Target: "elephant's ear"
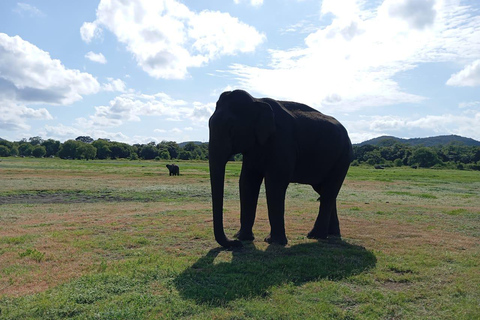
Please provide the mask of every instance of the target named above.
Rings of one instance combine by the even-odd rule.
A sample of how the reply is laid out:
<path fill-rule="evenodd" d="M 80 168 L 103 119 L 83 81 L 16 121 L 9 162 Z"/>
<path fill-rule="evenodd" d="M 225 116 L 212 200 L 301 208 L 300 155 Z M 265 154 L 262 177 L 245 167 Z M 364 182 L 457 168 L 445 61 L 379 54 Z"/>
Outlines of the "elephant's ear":
<path fill-rule="evenodd" d="M 270 137 L 276 130 L 274 115 L 272 108 L 267 103 L 256 101 L 253 106 L 258 110 L 257 117 L 255 125 L 255 133 L 257 140 L 260 145 L 264 145 Z"/>

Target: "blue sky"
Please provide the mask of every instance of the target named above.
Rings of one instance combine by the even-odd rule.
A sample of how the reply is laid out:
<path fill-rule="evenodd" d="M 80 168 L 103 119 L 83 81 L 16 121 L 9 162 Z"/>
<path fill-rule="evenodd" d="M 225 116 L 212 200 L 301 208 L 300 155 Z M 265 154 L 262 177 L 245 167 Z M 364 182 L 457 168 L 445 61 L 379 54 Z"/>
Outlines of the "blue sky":
<path fill-rule="evenodd" d="M 21 1 L 1 0 L 0 5 L 0 137 L 12 141 L 37 136 L 65 141 L 83 135 L 132 143 L 147 143 L 151 141 L 208 141 L 208 119 L 214 110 L 216 100 L 223 91 L 241 87 L 255 96 L 302 102 L 335 117 L 345 125 L 354 143 L 382 135 L 391 135 L 406 138 L 456 134 L 480 140 L 480 2 L 476 0 L 208 0 L 105 1 L 95 0 L 69 1 L 53 0 Z"/>

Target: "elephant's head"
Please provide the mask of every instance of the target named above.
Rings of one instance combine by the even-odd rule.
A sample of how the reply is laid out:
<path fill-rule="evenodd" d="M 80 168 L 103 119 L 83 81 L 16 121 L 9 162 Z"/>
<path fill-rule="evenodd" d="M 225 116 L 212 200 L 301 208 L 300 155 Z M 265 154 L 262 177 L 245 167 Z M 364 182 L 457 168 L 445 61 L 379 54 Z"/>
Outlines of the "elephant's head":
<path fill-rule="evenodd" d="M 275 131 L 275 121 L 273 111 L 269 104 L 259 101 L 246 92 L 239 90 L 222 93 L 216 105 L 216 109 L 209 121 L 210 136 L 209 141 L 209 160 L 212 195 L 214 230 L 215 238 L 222 247 L 240 246 L 241 242 L 229 240 L 224 233 L 223 224 L 223 203 L 225 168 L 227 162 L 232 155 L 239 153 L 245 154 L 256 147 L 261 146 L 266 144 Z"/>

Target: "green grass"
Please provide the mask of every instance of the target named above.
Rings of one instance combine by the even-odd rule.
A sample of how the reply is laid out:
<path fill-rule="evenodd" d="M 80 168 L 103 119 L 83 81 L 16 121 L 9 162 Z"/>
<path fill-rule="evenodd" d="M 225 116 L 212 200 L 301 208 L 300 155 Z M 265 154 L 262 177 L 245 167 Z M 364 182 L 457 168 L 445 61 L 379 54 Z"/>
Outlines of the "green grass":
<path fill-rule="evenodd" d="M 363 319 L 480 319 L 480 273 L 480 176 L 478 172 L 466 171 L 389 168 L 381 170 L 359 167 L 351 168 L 338 199 L 338 208 L 343 238 L 316 242 L 306 238 L 318 211 L 317 196 L 310 186 L 292 184 L 287 192 L 286 211 L 286 227 L 290 245 L 283 247 L 268 245 L 261 240 L 269 233 L 265 196 L 262 188 L 254 231 L 257 239 L 238 250 L 229 251 L 219 248 L 213 238 L 208 167 L 206 162 L 179 162 L 181 177 L 170 177 L 163 161 L 69 161 L 54 159 L 24 159 L 4 158 L 0 163 L 0 313 L 0 319 Z M 242 164 L 228 163 L 226 176 L 225 225 L 227 235 L 233 235 L 239 226 L 238 178 Z"/>

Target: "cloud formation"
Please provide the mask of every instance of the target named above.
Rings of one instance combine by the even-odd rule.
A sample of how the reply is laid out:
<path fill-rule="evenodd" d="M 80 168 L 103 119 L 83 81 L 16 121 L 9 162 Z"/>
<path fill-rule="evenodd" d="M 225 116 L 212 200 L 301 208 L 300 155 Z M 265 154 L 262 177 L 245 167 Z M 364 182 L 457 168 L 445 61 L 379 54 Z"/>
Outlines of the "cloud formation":
<path fill-rule="evenodd" d="M 259 6 L 263 5 L 263 0 L 234 0 L 235 5 L 236 4 L 240 4 L 242 2 L 248 2 L 251 4 L 249 5 L 255 6 Z"/>
<path fill-rule="evenodd" d="M 420 117 L 384 116 L 362 116 L 358 119 L 354 121 L 346 121 L 345 123 L 350 132 L 350 137 L 353 143 L 358 143 L 376 137 L 383 135 L 396 135 L 402 137 L 402 134 L 408 134 L 408 137 L 414 137 L 425 136 L 425 132 L 431 135 L 435 135 L 454 134 L 469 137 L 480 137 L 480 111 L 476 110 L 466 110 L 460 114 L 447 113 L 439 115 L 428 115 Z"/>
<path fill-rule="evenodd" d="M 108 82 L 109 83 L 106 83 L 102 84 L 102 90 L 110 92 L 125 92 L 126 90 L 126 85 L 124 81 L 120 79 L 107 78 Z"/>
<path fill-rule="evenodd" d="M 448 80 L 445 84 L 452 86 L 467 86 L 471 87 L 480 86 L 480 59 L 468 65 L 462 70 L 457 73 L 453 74 Z"/>
<path fill-rule="evenodd" d="M 85 56 L 85 58 L 89 59 L 91 61 L 96 62 L 101 64 L 105 64 L 108 62 L 102 53 L 98 53 L 98 54 L 91 51 L 89 51 Z"/>
<path fill-rule="evenodd" d="M 191 113 L 191 108 L 188 107 L 186 102 L 182 100 L 176 100 L 164 93 L 158 93 L 153 95 L 149 95 L 132 93 L 127 93 L 116 97 L 110 101 L 108 105 L 95 107 L 95 113 L 87 118 L 81 118 L 76 121 L 83 127 L 95 128 L 106 127 L 117 127 L 127 122 L 140 122 L 142 116 L 160 116 L 170 120 L 177 121 L 184 118 Z"/>
<path fill-rule="evenodd" d="M 42 104 L 59 105 L 66 105 L 82 99 L 82 96 L 98 92 L 100 88 L 98 81 L 90 74 L 66 68 L 59 60 L 52 59 L 48 53 L 17 36 L 12 37 L 0 32 L 0 95 L 2 119 L 0 123 L 0 127 L 7 130 L 27 130 L 30 126 L 26 124 L 28 119 L 52 119 L 51 115 L 45 108 L 35 109 L 26 105 Z"/>
<path fill-rule="evenodd" d="M 67 69 L 59 60 L 51 58 L 48 52 L 43 51 L 34 45 L 24 40 L 18 36 L 11 37 L 4 33 L 0 33 L 0 82 L 4 82 L 0 87 L 0 95 L 4 95 L 9 96 L 12 100 L 20 102 L 37 103 L 43 103 L 63 105 L 70 104 L 81 99 L 83 95 L 97 93 L 100 88 L 98 81 L 90 74 L 71 69 Z"/>
<path fill-rule="evenodd" d="M 30 17 L 45 17 L 45 14 L 40 10 L 36 7 L 30 4 L 19 2 L 18 2 L 16 6 L 13 10 L 15 12 L 23 16 L 23 15 L 27 15 Z"/>
<path fill-rule="evenodd" d="M 126 45 L 127 50 L 133 54 L 138 65 L 152 77 L 168 79 L 182 79 L 187 77 L 189 68 L 202 66 L 221 56 L 255 51 L 256 47 L 264 41 L 265 37 L 252 27 L 225 13 L 205 10 L 198 13 L 190 11 L 188 7 L 176 0 L 142 1 L 137 0 L 127 2 L 118 0 L 108 1 L 102 0 L 97 9 L 97 19 L 93 22 L 85 22 L 80 29 L 82 39 L 88 43 L 101 34 L 102 28 L 106 28 L 114 34 L 120 42 Z"/>
<path fill-rule="evenodd" d="M 10 101 L 3 101 L 0 105 L 0 129 L 10 131 L 19 131 L 21 130 L 26 131 L 30 129 L 30 127 L 26 121 L 32 119 L 44 119 L 49 120 L 53 119 L 50 113 L 44 108 L 37 109 L 29 108 L 23 105 L 16 104 Z"/>
<path fill-rule="evenodd" d="M 353 111 L 371 107 L 385 106 L 404 103 L 420 103 L 425 97 L 410 93 L 400 87 L 395 77 L 401 73 L 415 69 L 420 63 L 441 62 L 473 61 L 480 58 L 480 17 L 473 15 L 468 6 L 462 6 L 458 0 L 386 0 L 374 7 L 361 0 L 323 0 L 321 8 L 321 15 L 331 17 L 326 26 L 318 26 L 316 30 L 304 38 L 304 47 L 281 50 L 270 50 L 270 61 L 268 66 L 253 66 L 241 64 L 231 64 L 229 71 L 237 81 L 239 86 L 258 95 L 300 101 L 329 112 Z M 473 64 L 452 80 L 448 84 L 475 83 L 478 76 L 478 64 Z"/>

